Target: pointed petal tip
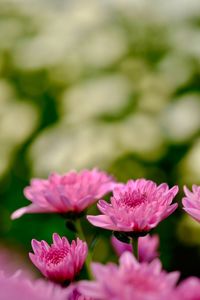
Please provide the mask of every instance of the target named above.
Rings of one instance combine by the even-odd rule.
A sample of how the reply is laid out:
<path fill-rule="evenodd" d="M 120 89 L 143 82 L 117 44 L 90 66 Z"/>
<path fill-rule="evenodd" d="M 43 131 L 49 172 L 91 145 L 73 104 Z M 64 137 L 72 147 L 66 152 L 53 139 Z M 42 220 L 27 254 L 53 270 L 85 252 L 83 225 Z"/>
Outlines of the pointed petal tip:
<path fill-rule="evenodd" d="M 14 220 L 18 218 L 16 215 L 16 212 L 13 212 L 10 217 L 12 221 L 13 220 Z"/>
<path fill-rule="evenodd" d="M 52 238 L 54 244 L 58 246 L 61 244 L 62 244 L 62 239 L 59 235 L 58 233 L 53 233 Z"/>
<path fill-rule="evenodd" d="M 28 255 L 31 261 L 32 261 L 33 257 L 36 257 L 34 256 L 36 255 L 31 252 L 29 252 Z"/>
<path fill-rule="evenodd" d="M 177 185 L 175 185 L 174 188 L 174 194 L 176 195 L 177 194 L 179 190 L 179 186 Z"/>
<path fill-rule="evenodd" d="M 189 190 L 185 184 L 183 187 L 183 189 L 185 193 L 186 194 Z"/>
<path fill-rule="evenodd" d="M 139 264 L 139 263 L 135 256 L 129 251 L 124 251 L 126 252 L 123 252 L 119 259 L 120 265 L 124 265 L 129 266 L 133 265 L 138 266 Z"/>
<path fill-rule="evenodd" d="M 32 239 L 31 241 L 31 245 L 34 252 L 35 253 L 37 253 L 40 249 L 40 245 L 41 243 L 35 239 Z"/>
<path fill-rule="evenodd" d="M 52 235 L 52 238 L 55 239 L 59 238 L 60 240 L 60 237 L 58 233 L 54 232 Z"/>
<path fill-rule="evenodd" d="M 26 213 L 27 210 L 26 207 L 21 207 L 23 208 L 20 208 L 15 211 L 11 214 L 11 219 L 14 220 L 19 218 Z"/>
<path fill-rule="evenodd" d="M 30 252 L 29 252 L 28 256 L 29 254 L 29 258 L 34 265 L 37 266 L 37 256 L 34 254 Z"/>

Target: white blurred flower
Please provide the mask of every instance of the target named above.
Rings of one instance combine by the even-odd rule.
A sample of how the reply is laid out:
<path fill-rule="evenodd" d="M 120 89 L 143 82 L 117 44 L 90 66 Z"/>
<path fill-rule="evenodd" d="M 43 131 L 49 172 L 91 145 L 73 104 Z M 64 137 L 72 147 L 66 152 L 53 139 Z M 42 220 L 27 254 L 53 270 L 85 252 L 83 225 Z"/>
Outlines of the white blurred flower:
<path fill-rule="evenodd" d="M 153 6 L 155 11 L 160 18 L 170 23 L 173 22 L 177 23 L 178 22 L 189 19 L 196 16 L 197 17 L 199 16 L 200 4 L 199 0 L 170 0 L 166 1 L 158 0 L 153 0 Z"/>
<path fill-rule="evenodd" d="M 63 97 L 61 100 L 61 112 L 63 112 L 63 117 L 66 116 L 70 122 L 81 122 L 88 119 L 99 116 L 103 114 L 115 114 L 121 110 L 127 103 L 130 91 L 130 85 L 127 79 L 120 75 L 116 74 L 114 75 L 106 76 L 88 80 L 84 81 L 77 85 L 75 85 L 64 93 Z"/>
<path fill-rule="evenodd" d="M 101 27 L 110 22 L 110 18 L 108 17 L 110 13 L 106 6 L 102 5 L 97 1 L 90 1 L 84 0 L 82 1 L 75 1 L 62 6 L 62 9 L 57 9 L 53 10 L 51 6 L 46 10 L 41 10 L 40 6 L 38 6 L 38 20 L 40 20 L 39 32 L 33 36 L 20 40 L 14 51 L 14 59 L 15 65 L 19 68 L 32 70 L 47 67 L 54 66 L 60 62 L 73 59 L 74 54 L 79 61 L 79 64 L 93 64 L 91 65 L 100 64 L 111 63 L 117 59 L 120 56 L 124 49 L 124 42 L 121 37 L 118 29 L 110 30 L 107 28 L 102 32 Z"/>
<path fill-rule="evenodd" d="M 199 60 L 199 56 L 200 38 L 200 33 L 198 28 L 193 26 L 189 26 L 188 24 L 183 24 L 185 25 L 180 25 L 175 27 L 175 31 L 174 29 L 170 36 L 171 40 L 171 45 L 176 52 L 186 55 L 188 57 L 194 58 Z"/>
<path fill-rule="evenodd" d="M 0 146 L 0 176 L 2 176 L 7 170 L 10 165 L 13 154 L 17 147 L 21 145 L 30 135 L 36 128 L 38 121 L 38 112 L 35 106 L 30 103 L 22 101 L 16 101 L 16 96 L 10 85 L 5 81 L 0 81 Z"/>
<path fill-rule="evenodd" d="M 32 165 L 33 169 L 33 174 L 36 176 L 43 176 L 53 171 L 62 172 L 72 169 L 77 169 L 90 168 L 96 166 L 100 168 L 104 168 L 111 162 L 121 153 L 117 146 L 116 141 L 117 140 L 115 136 L 117 134 L 115 129 L 112 125 L 108 126 L 95 123 L 82 124 L 82 126 L 70 126 L 63 122 L 45 130 L 38 136 L 31 146 L 28 154 L 33 163 Z"/>
<path fill-rule="evenodd" d="M 10 101 L 6 106 L 3 111 L 5 113 L 1 116 L 0 125 L 0 140 L 10 141 L 10 143 L 15 144 L 21 144 L 33 131 L 36 127 L 38 120 L 38 113 L 36 109 L 32 104 L 23 102 L 14 101 Z M 1 114 L 1 110 L 0 108 L 0 112 Z"/>
<path fill-rule="evenodd" d="M 77 51 L 79 53 L 80 59 L 85 65 L 90 67 L 101 68 L 106 67 L 114 63 L 123 56 L 123 54 L 127 52 L 127 43 L 124 32 L 120 30 L 116 25 L 112 27 L 106 27 L 96 32 L 93 32 L 93 35 L 85 40 L 85 41 L 82 45 Z"/>
<path fill-rule="evenodd" d="M 24 69 L 29 69 L 31 70 L 38 69 L 56 64 L 63 56 L 65 52 L 65 46 L 61 37 L 57 36 L 52 37 L 47 35 L 38 35 L 38 36 L 21 41 L 17 48 L 15 49 L 14 58 L 15 65 L 19 68 Z"/>
<path fill-rule="evenodd" d="M 138 102 L 138 108 L 153 113 L 158 113 L 163 110 L 169 100 L 169 96 L 171 91 L 170 87 L 166 79 L 163 75 L 164 74 L 156 73 L 146 73 L 140 81 L 138 85 L 139 88 L 140 98 Z"/>
<path fill-rule="evenodd" d="M 155 117 L 153 118 L 147 114 L 137 113 L 127 118 L 117 126 L 118 137 L 120 142 L 121 147 L 124 149 L 124 152 L 131 152 L 136 153 L 140 156 L 148 160 L 152 160 L 157 159 L 162 155 L 163 145 L 163 139 L 159 124 Z"/>
<path fill-rule="evenodd" d="M 193 65 L 190 60 L 189 60 L 187 55 L 181 55 L 180 53 L 173 51 L 175 52 L 171 52 L 166 56 L 162 59 L 158 66 L 159 72 L 160 74 L 163 78 L 165 82 L 169 87 L 171 91 L 171 89 L 175 89 L 187 83 L 190 79 L 192 75 L 193 71 Z"/>
<path fill-rule="evenodd" d="M 200 96 L 193 94 L 189 94 L 181 97 L 170 104 L 163 112 L 161 116 L 161 122 L 168 138 L 177 143 L 180 142 L 184 142 L 191 138 L 200 128 Z"/>

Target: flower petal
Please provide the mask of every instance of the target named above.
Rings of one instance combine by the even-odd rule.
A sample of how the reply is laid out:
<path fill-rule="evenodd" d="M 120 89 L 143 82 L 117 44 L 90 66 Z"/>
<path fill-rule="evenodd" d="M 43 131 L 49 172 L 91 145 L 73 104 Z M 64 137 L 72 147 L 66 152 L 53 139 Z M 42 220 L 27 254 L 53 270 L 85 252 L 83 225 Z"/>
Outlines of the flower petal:
<path fill-rule="evenodd" d="M 104 215 L 100 215 L 96 216 L 88 215 L 87 218 L 90 223 L 95 226 L 100 227 L 107 229 L 114 230 L 118 230 L 118 227 L 114 225 L 110 218 L 109 217 Z"/>
<path fill-rule="evenodd" d="M 53 212 L 51 211 L 47 211 L 47 209 L 39 206 L 33 203 L 33 204 L 28 205 L 30 206 L 23 207 L 19 209 L 12 213 L 11 218 L 13 220 L 19 218 L 23 215 L 27 213 L 44 213 Z"/>

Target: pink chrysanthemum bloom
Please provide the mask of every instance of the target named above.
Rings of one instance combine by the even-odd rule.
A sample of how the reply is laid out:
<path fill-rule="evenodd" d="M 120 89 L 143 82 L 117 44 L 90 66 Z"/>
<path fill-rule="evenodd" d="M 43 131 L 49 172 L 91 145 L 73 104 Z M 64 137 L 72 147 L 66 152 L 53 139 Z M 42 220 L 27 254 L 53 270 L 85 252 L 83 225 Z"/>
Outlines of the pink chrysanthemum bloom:
<path fill-rule="evenodd" d="M 25 274 L 21 272 L 16 272 L 12 277 L 7 277 L 0 273 L 0 300 L 57 300 L 67 300 L 68 293 L 66 289 L 60 287 L 60 286 L 50 282 L 48 282 L 42 279 L 38 280 L 34 280 L 29 277 Z"/>
<path fill-rule="evenodd" d="M 79 239 L 72 241 L 71 246 L 66 237 L 61 238 L 58 234 L 54 233 L 53 236 L 53 244 L 50 246 L 44 241 L 39 242 L 39 241 L 32 239 L 32 246 L 34 253 L 29 253 L 29 256 L 34 265 L 40 270 L 43 275 L 53 281 L 58 282 L 72 281 L 76 275 L 81 269 L 85 261 L 87 254 L 87 244 Z"/>
<path fill-rule="evenodd" d="M 142 262 L 150 262 L 155 258 L 159 256 L 157 249 L 158 249 L 159 245 L 159 238 L 157 235 L 149 236 L 151 235 L 147 235 L 143 237 L 139 237 L 138 246 L 138 251 L 139 261 Z M 111 240 L 112 244 L 113 247 L 118 256 L 120 256 L 126 251 L 133 252 L 133 249 L 132 244 L 122 243 L 124 242 L 119 241 L 116 237 L 112 236 Z"/>
<path fill-rule="evenodd" d="M 200 298 L 200 279 L 195 277 L 189 277 L 179 284 L 174 295 L 174 299 L 173 297 L 170 299 L 175 300 L 199 300 Z"/>
<path fill-rule="evenodd" d="M 96 226 L 111 230 L 129 232 L 135 232 L 139 233 L 143 232 L 147 232 L 151 229 L 157 226 L 158 223 L 170 215 L 177 207 L 177 203 L 171 205 L 171 203 L 178 191 L 178 187 L 174 186 L 173 188 L 169 189 L 168 185 L 164 183 L 158 186 L 153 181 L 144 179 L 138 179 L 137 181 L 129 180 L 127 184 L 116 186 L 113 192 L 113 197 L 111 197 L 111 204 L 110 204 L 103 200 L 99 200 L 98 207 L 103 214 L 98 216 L 87 216 L 89 222 Z"/>
<path fill-rule="evenodd" d="M 13 213 L 11 217 L 13 219 L 19 218 L 26 213 L 64 213 L 71 212 L 80 213 L 90 205 L 103 196 L 112 190 L 115 184 L 113 178 L 106 173 L 95 169 L 91 170 L 84 170 L 78 173 L 79 172 L 72 171 L 64 175 L 60 175 L 55 173 L 51 174 L 47 180 L 43 179 L 33 179 L 30 186 L 26 187 L 24 191 L 25 197 L 33 203 L 28 206 L 20 208 Z"/>
<path fill-rule="evenodd" d="M 98 263 L 93 263 L 92 268 L 95 279 L 95 281 L 82 281 L 79 285 L 80 292 L 90 297 L 101 300 L 159 300 L 167 299 L 168 296 L 174 288 L 179 276 L 179 272 L 173 272 L 168 274 L 164 271 L 161 270 L 161 263 L 157 258 L 149 264 L 147 263 L 139 263 L 131 253 L 125 251 L 120 258 L 119 268 L 117 265 L 113 264 L 102 265 Z"/>
<path fill-rule="evenodd" d="M 184 190 L 186 197 L 183 198 L 182 202 L 184 207 L 183 208 L 185 211 L 197 221 L 200 222 L 200 186 L 194 185 L 192 187 L 192 192 L 185 186 L 184 185 Z"/>

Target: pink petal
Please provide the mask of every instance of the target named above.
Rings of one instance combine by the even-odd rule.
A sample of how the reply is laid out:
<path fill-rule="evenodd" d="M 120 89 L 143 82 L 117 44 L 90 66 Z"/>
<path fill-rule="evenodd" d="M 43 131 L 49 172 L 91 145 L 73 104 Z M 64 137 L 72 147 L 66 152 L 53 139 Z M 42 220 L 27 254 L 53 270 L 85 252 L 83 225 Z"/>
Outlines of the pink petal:
<path fill-rule="evenodd" d="M 171 193 L 172 191 L 174 198 L 175 196 L 178 192 L 179 191 L 179 187 L 176 185 L 169 190 Z"/>
<path fill-rule="evenodd" d="M 194 194 L 186 187 L 188 186 L 184 186 L 183 188 L 184 192 L 187 197 L 192 198 L 194 197 Z"/>
<path fill-rule="evenodd" d="M 118 230 L 118 227 L 114 225 L 110 218 L 109 217 L 104 215 L 100 215 L 96 216 L 88 215 L 87 218 L 90 223 L 95 226 L 100 227 L 111 230 Z"/>
<path fill-rule="evenodd" d="M 168 277 L 168 281 L 170 284 L 170 285 L 174 286 L 177 282 L 180 276 L 180 272 L 176 271 L 172 272 L 167 275 Z"/>
<path fill-rule="evenodd" d="M 31 242 L 32 248 L 35 254 L 40 254 L 41 252 L 41 243 L 34 239 L 33 238 Z"/>
<path fill-rule="evenodd" d="M 32 263 L 37 267 L 38 267 L 38 263 L 37 256 L 32 253 L 29 253 L 29 257 Z"/>
<path fill-rule="evenodd" d="M 193 208 L 200 209 L 200 201 L 198 204 L 198 202 L 188 198 L 184 197 L 182 200 L 182 203 L 185 208 Z"/>
<path fill-rule="evenodd" d="M 124 266 L 122 267 L 129 269 L 133 266 L 137 268 L 139 266 L 139 262 L 136 260 L 135 256 L 131 255 L 133 254 L 127 251 L 125 252 L 124 252 L 121 256 L 119 260 L 121 266 L 122 265 Z"/>
<path fill-rule="evenodd" d="M 53 241 L 54 245 L 58 247 L 58 248 L 61 247 L 62 247 L 62 240 L 60 236 L 56 233 L 53 233 Z"/>
<path fill-rule="evenodd" d="M 200 222 L 200 210 L 198 210 L 194 208 L 183 208 L 186 212 L 192 216 L 193 218 L 199 222 Z"/>
<path fill-rule="evenodd" d="M 44 208 L 37 205 L 33 203 L 33 204 L 28 205 L 30 206 L 23 207 L 19 209 L 12 213 L 11 218 L 13 220 L 19 218 L 23 215 L 27 213 L 48 213 L 48 211 Z"/>

